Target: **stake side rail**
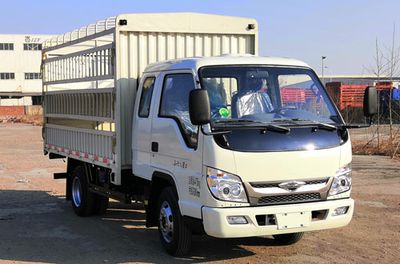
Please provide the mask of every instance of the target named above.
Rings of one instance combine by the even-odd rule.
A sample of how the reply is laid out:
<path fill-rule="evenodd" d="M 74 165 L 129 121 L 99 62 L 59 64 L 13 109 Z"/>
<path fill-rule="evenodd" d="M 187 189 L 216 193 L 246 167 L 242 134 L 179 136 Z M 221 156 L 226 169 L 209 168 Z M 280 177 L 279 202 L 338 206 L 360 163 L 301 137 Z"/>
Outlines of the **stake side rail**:
<path fill-rule="evenodd" d="M 114 149 L 115 145 L 115 133 L 107 131 L 97 131 L 90 129 L 77 128 L 59 125 L 49 124 L 45 124 L 44 127 L 45 138 L 44 149 L 46 153 L 55 153 L 65 157 L 67 157 L 95 164 L 103 167 L 110 168 L 114 173 L 116 169 Z"/>
<path fill-rule="evenodd" d="M 52 153 L 111 169 L 112 174 L 119 178 L 120 171 L 116 143 L 118 133 L 116 111 L 117 102 L 115 80 L 115 45 L 114 39 L 115 27 L 110 27 L 115 23 L 110 20 L 102 25 L 89 26 L 86 30 L 81 29 L 77 31 L 65 34 L 61 38 L 53 39 L 45 44 L 42 56 L 44 126 L 43 130 L 44 148 L 44 153 Z M 104 41 L 106 36 L 111 37 L 112 41 L 108 37 L 105 45 Z"/>
<path fill-rule="evenodd" d="M 114 43 L 109 44 L 84 50 L 68 54 L 50 58 L 44 58 L 42 62 L 43 68 L 43 85 L 52 85 L 77 82 L 88 82 L 105 80 L 114 78 L 114 59 L 115 61 Z"/>

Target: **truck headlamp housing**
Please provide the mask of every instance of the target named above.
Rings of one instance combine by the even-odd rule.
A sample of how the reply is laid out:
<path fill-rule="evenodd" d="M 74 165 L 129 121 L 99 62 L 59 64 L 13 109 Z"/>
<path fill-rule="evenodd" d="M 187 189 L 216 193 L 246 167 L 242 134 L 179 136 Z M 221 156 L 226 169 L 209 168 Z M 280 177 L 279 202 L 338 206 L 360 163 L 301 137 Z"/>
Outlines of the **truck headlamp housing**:
<path fill-rule="evenodd" d="M 351 168 L 351 164 L 348 164 L 337 171 L 332 183 L 329 193 L 329 196 L 331 196 L 339 194 L 347 191 L 351 189 L 352 182 L 351 173 L 352 169 Z"/>
<path fill-rule="evenodd" d="M 215 198 L 225 201 L 237 202 L 241 202 L 245 203 L 248 202 L 246 193 L 241 180 L 238 176 L 213 168 L 207 167 L 207 184 L 209 189 Z"/>

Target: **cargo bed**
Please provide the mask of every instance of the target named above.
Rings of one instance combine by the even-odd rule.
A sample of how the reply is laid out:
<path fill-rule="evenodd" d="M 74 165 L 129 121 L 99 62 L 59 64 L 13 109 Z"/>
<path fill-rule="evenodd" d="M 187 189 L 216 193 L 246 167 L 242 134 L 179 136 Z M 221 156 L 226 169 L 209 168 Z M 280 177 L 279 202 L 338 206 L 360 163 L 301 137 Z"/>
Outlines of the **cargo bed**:
<path fill-rule="evenodd" d="M 121 184 L 121 173 L 123 169 L 131 169 L 131 159 L 132 115 L 136 92 L 140 76 L 148 64 L 171 59 L 199 56 L 214 56 L 224 54 L 257 54 L 257 22 L 252 19 L 189 13 L 168 13 L 164 14 L 125 14 L 109 18 L 51 39 L 44 43 L 42 66 L 44 103 L 44 153 L 55 153 L 59 155 L 88 162 L 111 169 L 112 173 L 111 182 L 117 185 Z"/>

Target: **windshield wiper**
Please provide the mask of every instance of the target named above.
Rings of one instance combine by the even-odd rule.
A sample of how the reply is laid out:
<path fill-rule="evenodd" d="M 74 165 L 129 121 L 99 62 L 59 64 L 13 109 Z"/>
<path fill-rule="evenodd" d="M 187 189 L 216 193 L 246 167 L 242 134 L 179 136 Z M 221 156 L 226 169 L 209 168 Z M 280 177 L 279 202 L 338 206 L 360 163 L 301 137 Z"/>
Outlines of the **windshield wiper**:
<path fill-rule="evenodd" d="M 290 128 L 273 124 L 264 122 L 246 119 L 227 119 L 225 120 L 218 120 L 213 122 L 214 127 L 231 128 L 249 127 L 263 129 L 271 131 L 278 132 L 288 133 L 290 132 Z"/>
<path fill-rule="evenodd" d="M 266 128 L 265 126 L 266 130 L 267 130 L 279 132 L 288 133 L 290 132 L 290 128 L 282 126 L 271 124 L 265 124 Z"/>
<path fill-rule="evenodd" d="M 299 122 L 305 122 L 308 126 L 308 123 L 310 123 L 316 127 L 320 129 L 323 129 L 331 131 L 336 130 L 337 130 L 337 126 L 330 124 L 313 120 L 299 119 L 290 119 L 290 121 Z"/>
<path fill-rule="evenodd" d="M 250 124 L 257 123 L 259 122 L 254 120 L 248 119 L 219 119 L 221 120 L 216 120 L 211 123 L 219 125 L 220 124 L 238 125 L 242 125 L 248 123 Z"/>

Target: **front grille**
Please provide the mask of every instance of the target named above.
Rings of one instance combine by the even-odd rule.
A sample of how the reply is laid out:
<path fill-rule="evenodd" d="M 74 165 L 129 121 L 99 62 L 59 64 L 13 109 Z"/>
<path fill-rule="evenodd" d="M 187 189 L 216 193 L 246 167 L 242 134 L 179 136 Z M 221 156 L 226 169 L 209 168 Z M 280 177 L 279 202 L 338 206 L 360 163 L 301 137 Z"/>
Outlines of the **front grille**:
<path fill-rule="evenodd" d="M 289 203 L 309 202 L 312 201 L 317 201 L 321 200 L 321 197 L 319 193 L 301 193 L 299 194 L 275 195 L 273 196 L 265 196 L 258 199 L 258 204 L 261 205 L 284 204 Z"/>
<path fill-rule="evenodd" d="M 250 185 L 255 188 L 268 188 L 275 187 L 279 188 L 279 184 L 283 182 L 266 183 L 258 182 L 251 182 Z M 306 185 L 320 184 L 322 183 L 326 184 L 329 178 L 323 178 L 325 179 L 309 180 L 303 181 L 307 184 Z"/>

